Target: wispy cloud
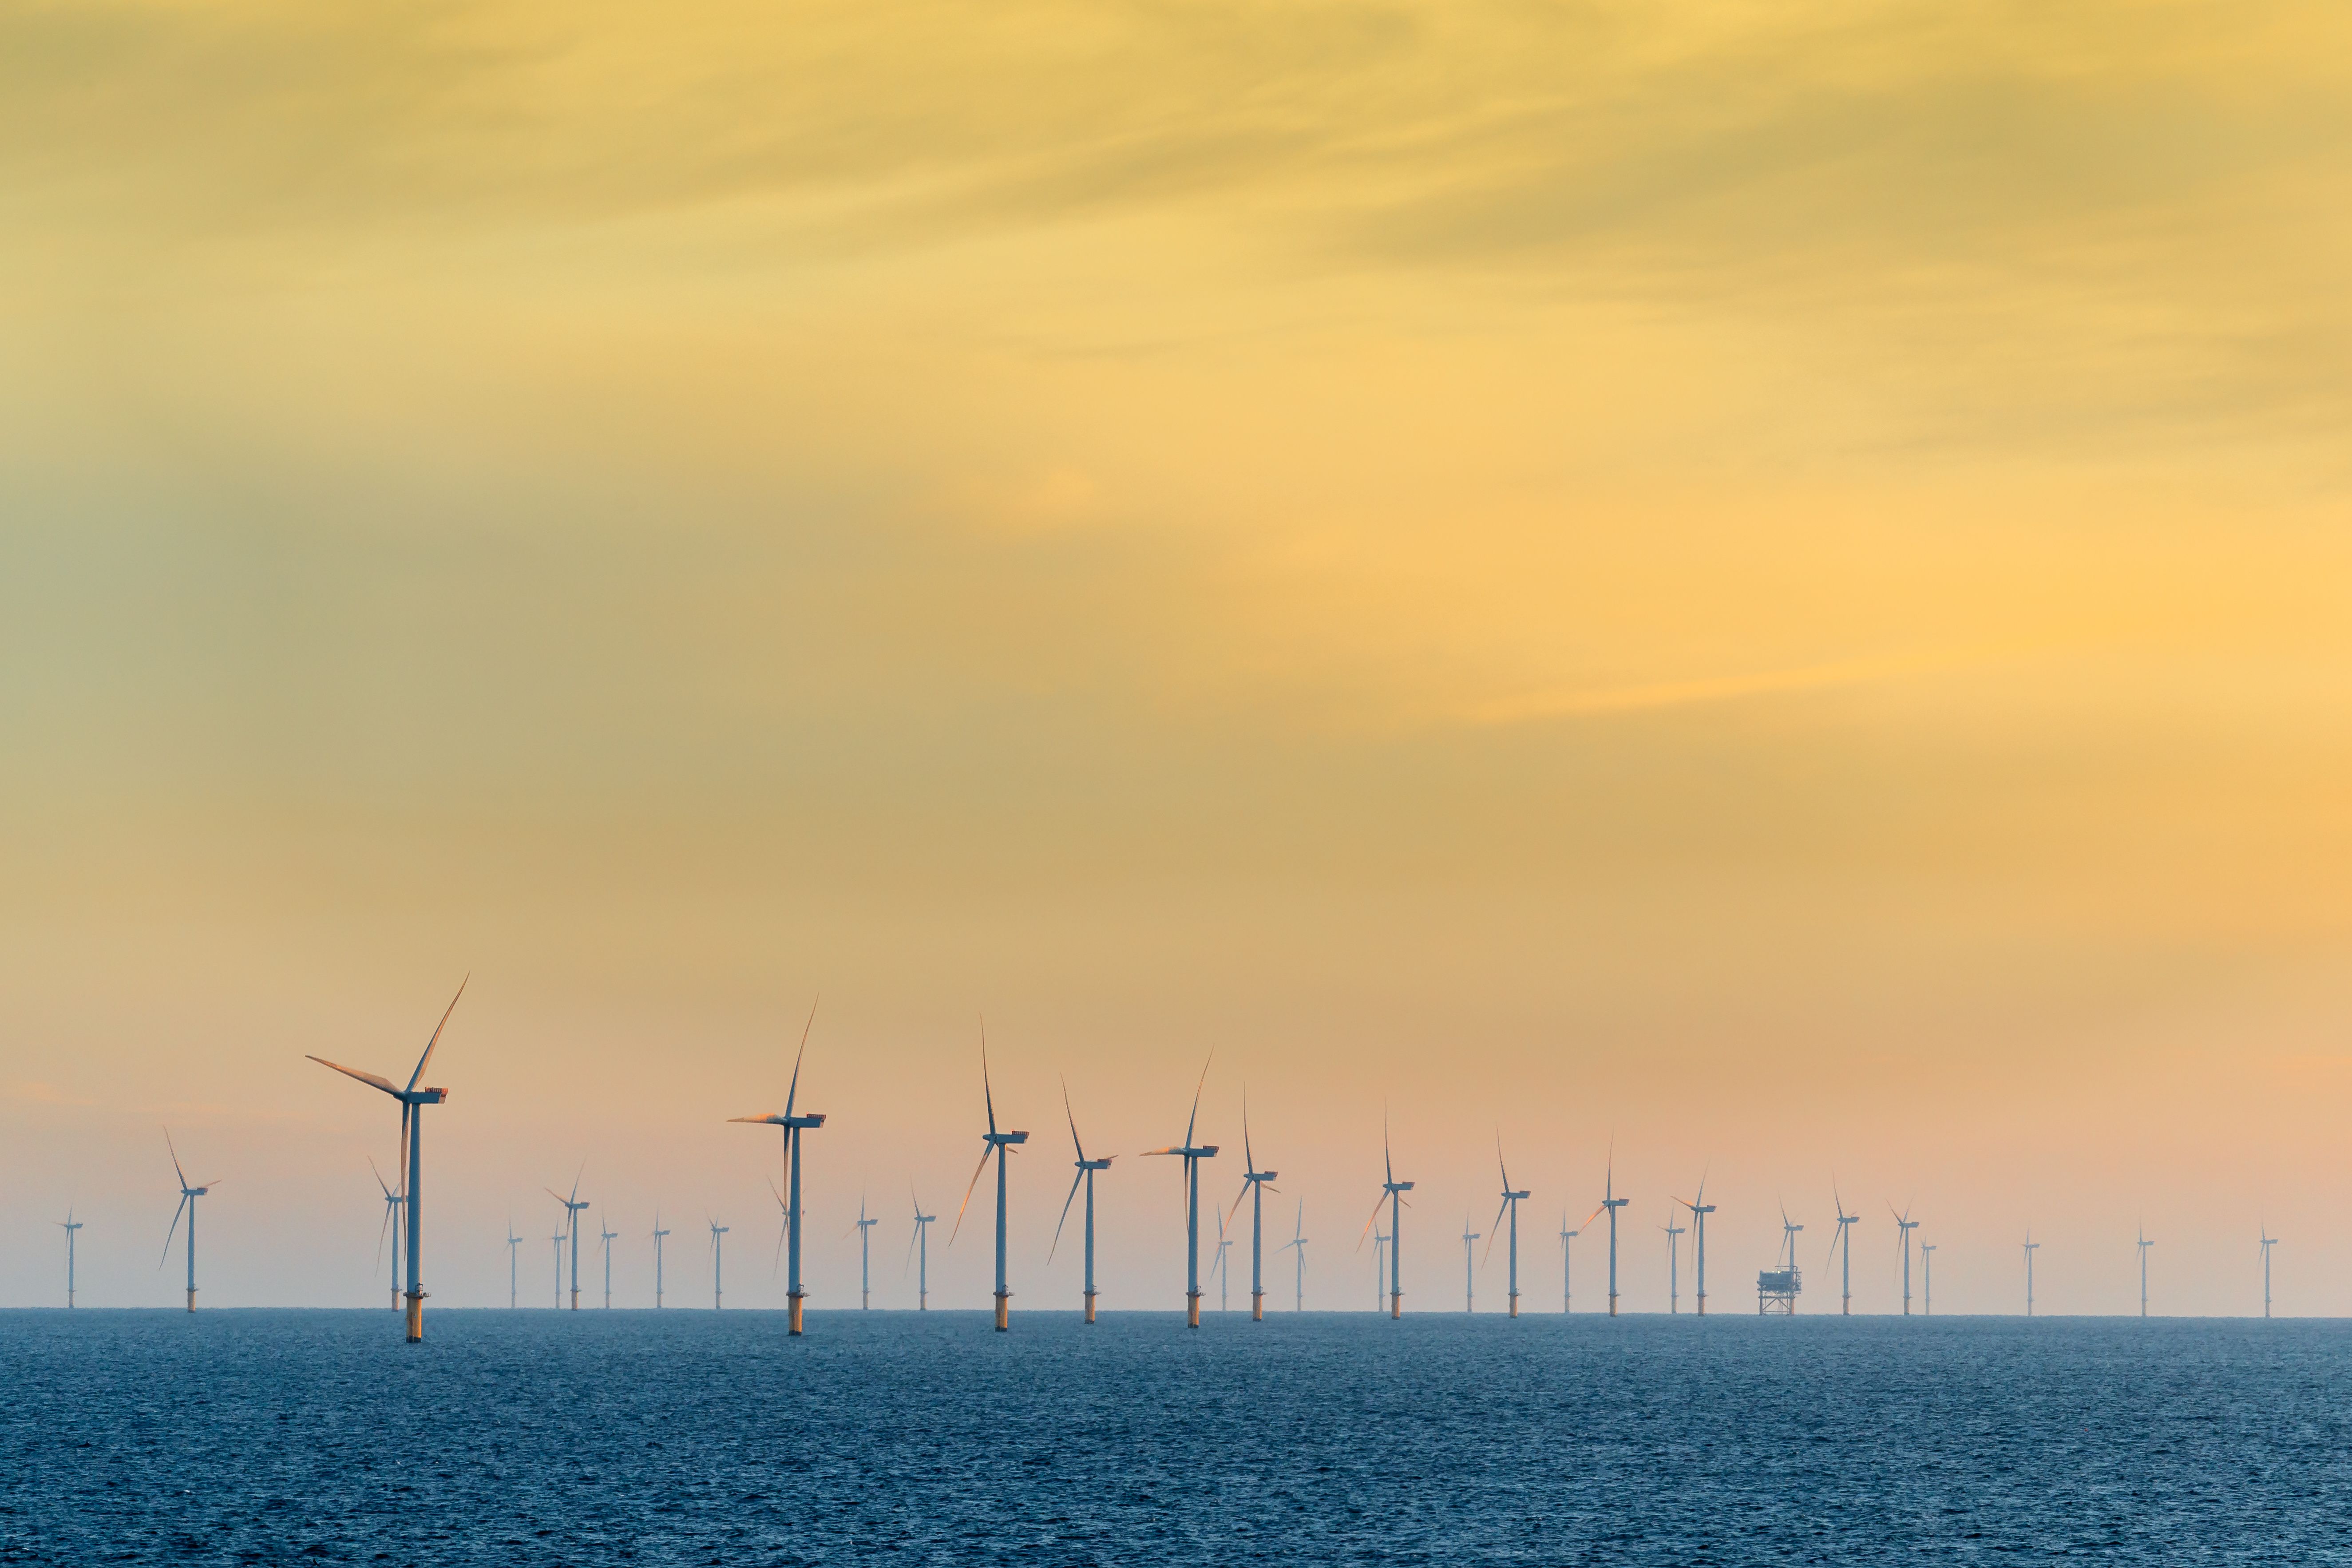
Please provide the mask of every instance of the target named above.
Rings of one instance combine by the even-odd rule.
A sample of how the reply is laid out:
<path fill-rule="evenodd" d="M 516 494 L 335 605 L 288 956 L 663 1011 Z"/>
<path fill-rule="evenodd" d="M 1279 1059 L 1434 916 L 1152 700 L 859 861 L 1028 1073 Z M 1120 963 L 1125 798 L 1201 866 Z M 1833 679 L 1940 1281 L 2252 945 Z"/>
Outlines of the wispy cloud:
<path fill-rule="evenodd" d="M 1523 692 L 1478 702 L 1466 711 L 1467 721 L 1476 726 L 1501 726 L 1570 719 L 1599 717 L 1736 701 L 1748 699 L 1885 682 L 1953 665 L 1954 660 L 1909 658 L 1857 660 L 1674 680 L 1608 686 L 1568 687 Z"/>

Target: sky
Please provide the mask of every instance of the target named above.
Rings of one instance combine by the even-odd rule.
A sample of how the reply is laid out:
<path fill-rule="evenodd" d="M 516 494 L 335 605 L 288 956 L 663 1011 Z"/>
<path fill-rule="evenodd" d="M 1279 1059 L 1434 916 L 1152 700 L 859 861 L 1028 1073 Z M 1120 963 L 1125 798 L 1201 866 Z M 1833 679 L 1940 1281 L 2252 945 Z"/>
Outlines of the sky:
<path fill-rule="evenodd" d="M 1233 1200 L 1244 1093 L 1275 1232 L 1307 1234 L 1307 1305 L 1369 1309 L 1383 1123 L 1413 1195 L 1403 1259 L 1408 1310 L 1461 1309 L 1465 1231 L 1494 1232 L 1499 1148 L 1523 1188 L 1522 1290 L 1556 1310 L 1561 1248 L 1615 1173 L 1626 1310 L 1664 1309 L 1670 1205 L 1706 1181 L 1716 1310 L 1742 1310 L 1790 1215 L 1820 1311 L 1835 1200 L 1855 1213 L 1855 1310 L 1900 1310 L 1899 1207 L 1937 1244 L 1938 1311 L 2018 1311 L 2030 1229 L 2043 1312 L 2136 1310 L 2140 1226 L 2158 1312 L 2258 1311 L 2266 1226 L 2282 1313 L 2352 1307 L 2352 1242 L 2335 1153 L 2352 1079 L 2352 15 L 2326 4 L 1832 0 L 743 5 L 97 4 L 0 6 L 0 1305 L 62 1300 L 61 1217 L 78 1214 L 85 1303 L 175 1305 L 169 1131 L 205 1198 L 199 1281 L 208 1305 L 371 1303 L 392 1103 L 303 1059 L 310 1052 L 403 1079 L 463 979 L 430 1079 L 425 1284 L 438 1305 L 504 1305 L 512 1221 L 525 1302 L 551 1299 L 552 1187 L 580 1186 L 613 1226 L 615 1302 L 650 1303 L 654 1212 L 670 1221 L 669 1300 L 707 1300 L 709 1223 L 729 1224 L 730 1304 L 775 1306 L 776 1137 L 725 1119 L 779 1108 L 804 1018 L 812 1305 L 855 1304 L 859 1201 L 874 1211 L 876 1304 L 910 1305 L 909 1207 L 934 1213 L 934 1304 L 987 1303 L 983 1200 L 945 1242 L 980 1147 L 983 1027 L 999 1113 L 1034 1134 L 1012 1169 L 1015 1310 L 1076 1307 L 1068 1116 L 1099 1154 L 1105 1307 L 1181 1307 L 1177 1141 L 1203 1068 L 1204 1199 Z M 1579 1310 L 1606 1293 L 1597 1228 L 1573 1244 Z M 1507 1289 L 1500 1249 L 1477 1272 L 1481 1310 Z"/>

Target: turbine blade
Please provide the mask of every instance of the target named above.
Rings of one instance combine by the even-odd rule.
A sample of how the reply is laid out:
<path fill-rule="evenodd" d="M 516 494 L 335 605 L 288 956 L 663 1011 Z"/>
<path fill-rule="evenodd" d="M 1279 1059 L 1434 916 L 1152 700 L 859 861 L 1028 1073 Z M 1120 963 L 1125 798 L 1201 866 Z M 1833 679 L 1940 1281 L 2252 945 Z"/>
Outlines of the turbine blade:
<path fill-rule="evenodd" d="M 390 1095 L 397 1096 L 401 1091 L 397 1087 L 380 1076 L 345 1066 L 314 1055 L 308 1055 L 307 1058 L 375 1088 Z"/>
<path fill-rule="evenodd" d="M 395 1211 L 393 1204 L 388 1202 L 380 1228 L 378 1251 L 375 1256 L 375 1262 L 380 1266 L 383 1246 L 387 1237 L 389 1226 Z"/>
<path fill-rule="evenodd" d="M 158 1264 L 159 1269 L 168 1259 L 169 1247 L 176 1231 L 176 1226 L 181 1213 L 192 1200 L 184 1190 L 179 1205 L 175 1210 Z"/>
<path fill-rule="evenodd" d="M 793 1113 L 796 1100 L 797 1081 L 810 1031 L 813 1027 L 814 1016 L 820 998 L 813 1000 L 811 1012 L 805 1024 L 803 1033 L 796 1057 L 788 1098 L 785 1115 L 789 1118 Z"/>
<path fill-rule="evenodd" d="M 993 1135 L 997 1131 L 992 1106 L 992 1092 L 987 1063 L 984 1018 L 984 1014 L 981 1020 L 982 1043 L 983 1058 L 983 1087 L 990 1133 Z"/>
<path fill-rule="evenodd" d="M 1083 1162 L 1086 1158 L 1081 1141 L 1075 1124 L 1074 1113 L 1071 1110 L 1066 1077 L 1061 1079 L 1066 1107 L 1066 1116 L 1068 1120 L 1073 1137 L 1073 1142 L 1079 1160 Z"/>
<path fill-rule="evenodd" d="M 184 1173 L 176 1157 L 176 1150 L 167 1128 L 165 1129 L 167 1139 L 167 1149 L 170 1152 L 180 1184 L 184 1191 L 188 1187 L 184 1178 Z"/>
<path fill-rule="evenodd" d="M 1374 1207 L 1360 1237 L 1358 1247 L 1356 1250 L 1360 1252 L 1364 1240 L 1370 1237 L 1379 1216 L 1379 1208 L 1388 1201 L 1388 1196 L 1384 1194 L 1382 1197 L 1376 1201 Z"/>
<path fill-rule="evenodd" d="M 1239 1205 L 1248 1194 L 1250 1184 L 1245 1178 L 1240 1191 L 1233 1204 L 1220 1222 L 1221 1235 L 1224 1226 L 1237 1211 Z"/>
<path fill-rule="evenodd" d="M 1244 1163 L 1246 1171 L 1255 1171 L 1254 1152 L 1252 1151 L 1247 1103 L 1246 1087 L 1244 1084 Z"/>
<path fill-rule="evenodd" d="M 1053 1245 L 1049 1248 L 1049 1264 L 1058 1246 L 1058 1239 L 1079 1187 L 1083 1184 L 1086 1173 L 1081 1169 L 1074 1179 L 1073 1184 L 1066 1199 L 1065 1206 L 1057 1225 Z"/>
<path fill-rule="evenodd" d="M 1504 1156 L 1498 1131 L 1496 1139 L 1498 1167 L 1501 1173 L 1504 1191 L 1510 1190 L 1512 1184 L 1507 1174 L 1507 1167 Z"/>
<path fill-rule="evenodd" d="M 378 1181 L 379 1185 L 388 1201 L 395 1196 L 389 1184 L 384 1182 L 379 1170 L 373 1164 L 373 1157 L 369 1156 L 369 1163 L 372 1173 Z"/>
<path fill-rule="evenodd" d="M 1205 1076 L 1210 1065 L 1213 1060 L 1213 1047 L 1204 1063 L 1202 1072 L 1196 1085 L 1196 1092 L 1188 1123 L 1187 1133 L 1183 1143 L 1187 1147 L 1193 1147 L 1193 1136 L 1196 1123 L 1199 1100 L 1205 1082 Z"/>
<path fill-rule="evenodd" d="M 976 1168 L 960 1208 L 955 1225 L 951 1229 L 949 1246 L 952 1246 L 953 1241 L 960 1231 L 961 1223 L 968 1207 L 971 1196 L 989 1159 L 991 1153 L 995 1152 L 996 1145 L 990 1143 L 984 1146 L 982 1157 Z"/>
<path fill-rule="evenodd" d="M 407 1087 L 411 1091 L 415 1089 L 427 1065 L 448 1019 L 470 978 L 469 974 L 461 981 L 460 987 L 436 1027 L 417 1064 Z"/>

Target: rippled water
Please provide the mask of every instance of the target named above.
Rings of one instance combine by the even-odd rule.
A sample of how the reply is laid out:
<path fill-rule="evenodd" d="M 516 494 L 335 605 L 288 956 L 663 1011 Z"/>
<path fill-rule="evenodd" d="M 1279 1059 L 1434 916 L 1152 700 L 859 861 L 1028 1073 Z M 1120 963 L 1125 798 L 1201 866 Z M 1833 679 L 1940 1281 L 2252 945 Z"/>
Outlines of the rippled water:
<path fill-rule="evenodd" d="M 1215 1315 L 1195 1334 L 1172 1316 L 1022 1314 L 1002 1337 L 981 1314 L 814 1313 L 798 1342 L 775 1313 L 437 1311 L 424 1347 L 404 1347 L 391 1310 L 0 1313 L 0 1561 L 488 1563 L 1128 1562 L 1969 1563 L 2055 1555 L 2149 1563 L 2352 1560 L 2352 1328 L 2333 1323 L 2093 1321 L 1412 1317 Z"/>

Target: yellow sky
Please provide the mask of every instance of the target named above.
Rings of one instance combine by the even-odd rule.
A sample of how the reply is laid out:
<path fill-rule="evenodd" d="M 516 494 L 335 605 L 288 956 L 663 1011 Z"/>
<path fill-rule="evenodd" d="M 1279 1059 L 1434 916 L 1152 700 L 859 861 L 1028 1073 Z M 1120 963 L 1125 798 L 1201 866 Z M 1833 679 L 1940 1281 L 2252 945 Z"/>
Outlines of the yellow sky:
<path fill-rule="evenodd" d="M 2258 1219 L 2294 1236 L 2294 1309 L 2333 1311 L 2352 1273 L 2328 1160 L 2346 1090 L 2352 702 L 2346 416 L 2352 411 L 2352 18 L 2324 4 L 1055 5 L 414 6 L 356 16 L 285 5 L 19 5 L 0 9 L 0 1300 L 43 1299 L 47 1210 L 84 1194 L 127 1238 L 118 1298 L 168 1300 L 147 1266 L 160 1120 L 222 1152 L 219 1300 L 354 1300 L 363 1284 L 376 1109 L 299 1060 L 310 1049 L 388 1069 L 473 973 L 446 1054 L 449 1292 L 495 1295 L 500 1214 L 593 1155 L 616 1203 L 758 1214 L 761 1153 L 713 1128 L 774 1098 L 778 1040 L 825 993 L 812 1069 L 835 1112 L 814 1177 L 824 1215 L 919 1179 L 934 1206 L 969 1173 L 978 1014 L 1025 1124 L 1053 1127 L 1061 1073 L 1119 1148 L 1165 1143 L 1203 1051 L 1227 1121 L 1245 1079 L 1345 1303 L 1383 1103 L 1407 1112 L 1427 1194 L 1421 1296 L 1451 1300 L 1454 1211 L 1486 1221 L 1497 1123 L 1550 1210 L 1587 1211 L 1608 1142 L 1650 1209 L 1712 1169 L 1731 1278 L 1770 1253 L 1780 1199 L 1820 1215 L 1831 1174 L 1928 1209 L 1953 1305 L 2007 1310 L 2024 1226 L 2045 1229 L 2044 1304 L 2120 1310 L 2139 1215 L 2168 1237 L 2182 1309 L 2240 1310 Z M 1173 1175 L 1122 1163 L 1117 1290 L 1164 1297 Z M 1066 1158 L 1043 1131 L 1023 1177 L 1038 1304 L 1067 1283 L 1041 1262 Z M 315 1225 L 357 1258 L 287 1260 L 282 1236 Z"/>

